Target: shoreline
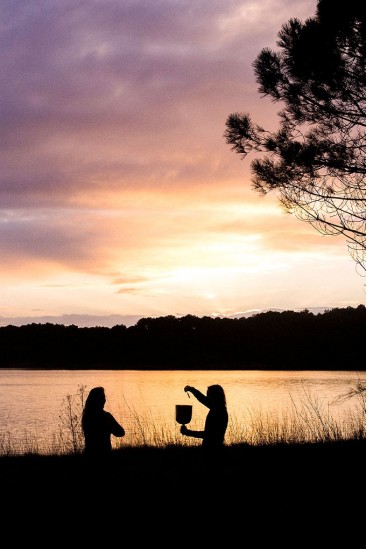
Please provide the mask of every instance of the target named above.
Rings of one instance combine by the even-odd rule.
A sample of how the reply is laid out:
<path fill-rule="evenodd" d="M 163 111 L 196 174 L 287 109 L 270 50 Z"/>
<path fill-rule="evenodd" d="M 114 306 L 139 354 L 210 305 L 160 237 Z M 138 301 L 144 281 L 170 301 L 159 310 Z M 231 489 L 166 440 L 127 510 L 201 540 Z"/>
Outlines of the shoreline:
<path fill-rule="evenodd" d="M 365 548 L 366 516 L 366 443 L 364 439 L 333 442 L 266 445 L 260 447 L 238 444 L 226 447 L 216 456 L 205 453 L 201 447 L 128 447 L 113 451 L 106 462 L 90 462 L 82 455 L 52 456 L 0 456 L 0 480 L 3 501 L 8 502 L 9 508 L 16 507 L 18 515 L 21 509 L 29 516 L 36 512 L 43 522 L 57 514 L 62 524 L 70 513 L 79 516 L 84 512 L 91 516 L 99 508 L 99 521 L 106 526 L 118 512 L 119 522 L 123 521 L 125 531 L 135 531 L 135 535 L 148 536 L 145 524 L 157 523 L 160 527 L 173 519 L 177 535 L 182 524 L 197 524 L 199 529 L 205 524 L 208 537 L 226 536 L 227 540 L 232 537 L 245 547 L 266 549 L 277 540 L 285 548 L 289 534 L 289 547 L 304 546 L 303 541 L 310 536 L 313 548 L 340 547 L 343 535 L 352 549 Z M 271 539 L 265 543 L 265 539 L 271 532 Z"/>

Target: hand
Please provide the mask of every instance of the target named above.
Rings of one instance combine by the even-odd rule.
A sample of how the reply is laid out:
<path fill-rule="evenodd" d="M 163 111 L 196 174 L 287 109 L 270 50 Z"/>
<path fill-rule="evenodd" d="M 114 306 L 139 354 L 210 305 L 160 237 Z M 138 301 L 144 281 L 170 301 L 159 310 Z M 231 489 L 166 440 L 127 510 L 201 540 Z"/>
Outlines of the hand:
<path fill-rule="evenodd" d="M 188 430 L 186 426 L 187 425 L 182 425 L 180 429 L 181 434 L 186 435 L 188 434 Z"/>
<path fill-rule="evenodd" d="M 191 391 L 191 386 L 187 385 L 184 387 L 184 391 L 186 392 Z"/>

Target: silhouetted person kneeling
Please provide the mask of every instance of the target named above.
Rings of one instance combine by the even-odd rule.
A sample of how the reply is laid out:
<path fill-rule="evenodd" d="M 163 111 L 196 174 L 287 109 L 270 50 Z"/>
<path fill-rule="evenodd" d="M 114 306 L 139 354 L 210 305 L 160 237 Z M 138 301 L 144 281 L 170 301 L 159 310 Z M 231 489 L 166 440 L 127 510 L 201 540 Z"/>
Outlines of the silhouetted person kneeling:
<path fill-rule="evenodd" d="M 92 457 L 104 457 L 110 455 L 112 450 L 111 435 L 122 438 L 125 434 L 125 430 L 116 420 L 111 413 L 104 410 L 106 399 L 105 392 L 103 387 L 96 387 L 91 389 L 86 400 L 82 415 L 82 426 L 85 442 L 85 455 Z"/>
<path fill-rule="evenodd" d="M 224 390 L 221 385 L 212 385 L 207 388 L 207 395 L 205 395 L 195 388 L 187 385 L 184 389 L 185 392 L 191 392 L 197 399 L 202 404 L 209 408 L 203 431 L 196 431 L 188 429 L 184 424 L 180 430 L 183 435 L 202 439 L 202 446 L 209 449 L 221 448 L 224 444 L 225 435 L 228 424 L 228 415 Z"/>

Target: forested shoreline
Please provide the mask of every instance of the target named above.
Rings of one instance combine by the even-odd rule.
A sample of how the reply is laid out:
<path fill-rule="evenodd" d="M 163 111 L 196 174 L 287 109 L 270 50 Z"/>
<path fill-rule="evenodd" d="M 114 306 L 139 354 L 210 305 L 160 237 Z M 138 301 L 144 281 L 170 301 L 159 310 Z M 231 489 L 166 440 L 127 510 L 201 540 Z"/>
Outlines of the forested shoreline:
<path fill-rule="evenodd" d="M 111 328 L 101 327 L 81 328 L 74 325 L 66 326 L 58 324 L 29 324 L 18 327 L 10 325 L 0 328 L 0 368 L 78 369 L 85 369 L 198 370 L 217 369 L 226 370 L 266 369 L 285 370 L 365 370 L 366 358 L 366 309 L 363 304 L 357 307 L 335 308 L 315 315 L 307 310 L 300 312 L 289 311 L 260 313 L 247 318 L 235 319 L 187 316 L 177 318 L 173 316 L 140 319 L 135 326 L 117 325 Z"/>

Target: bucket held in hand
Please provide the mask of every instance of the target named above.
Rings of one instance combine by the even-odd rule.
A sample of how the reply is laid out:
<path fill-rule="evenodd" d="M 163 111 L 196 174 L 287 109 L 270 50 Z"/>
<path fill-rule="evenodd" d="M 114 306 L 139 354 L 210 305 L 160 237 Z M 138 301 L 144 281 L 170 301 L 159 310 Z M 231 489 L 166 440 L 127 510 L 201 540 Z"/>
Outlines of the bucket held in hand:
<path fill-rule="evenodd" d="M 182 425 L 185 425 L 191 421 L 192 415 L 192 405 L 176 405 L 176 421 Z"/>

